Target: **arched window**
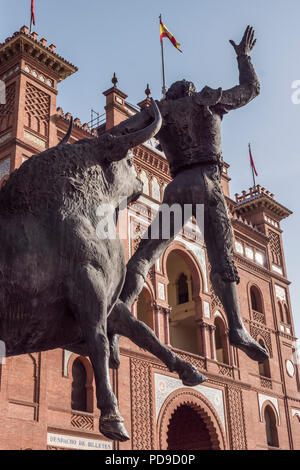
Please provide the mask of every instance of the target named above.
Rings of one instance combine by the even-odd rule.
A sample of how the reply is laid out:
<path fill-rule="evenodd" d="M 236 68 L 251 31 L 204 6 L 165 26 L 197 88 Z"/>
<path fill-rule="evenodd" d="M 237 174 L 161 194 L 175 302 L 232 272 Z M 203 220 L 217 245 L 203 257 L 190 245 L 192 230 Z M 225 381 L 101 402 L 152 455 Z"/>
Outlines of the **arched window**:
<path fill-rule="evenodd" d="M 40 132 L 40 121 L 38 117 L 34 117 L 34 125 L 33 129 L 38 132 Z"/>
<path fill-rule="evenodd" d="M 161 189 L 158 181 L 156 177 L 154 177 L 152 181 L 152 198 L 158 201 L 162 200 L 161 199 Z"/>
<path fill-rule="evenodd" d="M 258 362 L 259 372 L 259 374 L 260 376 L 269 378 L 271 377 L 269 360 L 267 358 L 266 360 L 262 362 Z M 266 349 L 265 346 L 264 342 L 261 340 L 259 340 L 259 344 Z"/>
<path fill-rule="evenodd" d="M 206 423 L 203 419 L 197 409 L 197 408 L 183 404 L 175 410 L 172 415 L 169 423 L 167 435 L 168 450 L 213 450 L 213 445 L 212 438 Z"/>
<path fill-rule="evenodd" d="M 30 127 L 31 127 L 31 117 L 30 113 L 27 113 L 27 126 Z"/>
<path fill-rule="evenodd" d="M 290 315 L 289 310 L 286 304 L 284 305 L 285 315 L 286 323 L 289 324 L 291 323 L 290 319 Z"/>
<path fill-rule="evenodd" d="M 258 289 L 254 286 L 253 285 L 250 289 L 251 305 L 252 310 L 254 310 L 258 312 L 263 313 L 263 307 L 261 295 Z"/>
<path fill-rule="evenodd" d="M 177 283 L 178 300 L 178 304 L 182 304 L 188 302 L 189 300 L 188 284 L 187 280 L 187 276 L 183 273 L 182 272 L 179 276 Z"/>
<path fill-rule="evenodd" d="M 87 412 L 87 396 L 86 389 L 87 375 L 85 367 L 79 357 L 74 362 L 72 368 L 72 374 L 73 382 L 72 380 L 71 401 L 71 407 L 73 410 Z"/>
<path fill-rule="evenodd" d="M 149 195 L 149 182 L 148 177 L 145 171 L 144 170 L 140 173 L 139 178 L 143 183 L 143 193 L 147 195 Z"/>
<path fill-rule="evenodd" d="M 271 406 L 267 405 L 265 409 L 264 415 L 265 419 L 266 433 L 267 442 L 268 446 L 275 447 L 279 447 L 278 435 L 276 421 L 276 417 L 274 412 Z"/>
<path fill-rule="evenodd" d="M 284 319 L 282 306 L 280 302 L 278 302 L 279 311 L 280 317 L 280 321 L 283 322 L 284 322 Z"/>
<path fill-rule="evenodd" d="M 48 125 L 45 121 L 43 124 L 43 135 L 46 136 L 48 135 Z"/>
<path fill-rule="evenodd" d="M 201 332 L 196 322 L 195 315 L 195 303 L 189 290 L 192 286 L 192 280 L 193 274 L 191 270 L 192 264 L 184 255 L 184 253 L 178 250 L 174 250 L 168 255 L 167 262 L 167 270 L 169 282 L 168 287 L 168 302 L 171 308 L 169 318 L 169 340 L 171 345 L 175 348 L 199 355 L 203 355 L 203 345 Z"/>
<path fill-rule="evenodd" d="M 151 305 L 151 298 L 150 294 L 146 288 L 144 288 L 138 298 L 137 305 L 137 317 L 139 320 L 143 322 L 152 329 L 154 329 L 153 313 L 153 309 Z"/>
<path fill-rule="evenodd" d="M 229 364 L 229 359 L 228 348 L 227 339 L 224 322 L 221 318 L 217 317 L 215 320 L 215 339 L 216 355 L 217 361 L 225 364 Z"/>

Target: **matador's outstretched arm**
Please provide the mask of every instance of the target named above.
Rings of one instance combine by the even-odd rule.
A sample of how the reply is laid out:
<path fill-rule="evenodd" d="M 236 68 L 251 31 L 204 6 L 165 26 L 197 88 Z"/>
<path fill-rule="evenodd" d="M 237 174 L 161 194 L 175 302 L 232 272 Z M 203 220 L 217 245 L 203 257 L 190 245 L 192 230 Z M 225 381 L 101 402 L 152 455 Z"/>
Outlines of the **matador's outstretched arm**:
<path fill-rule="evenodd" d="M 230 42 L 234 48 L 237 55 L 238 66 L 239 70 L 239 80 L 240 84 L 231 89 L 223 91 L 221 102 L 225 112 L 245 105 L 257 96 L 260 91 L 260 85 L 253 66 L 251 62 L 250 53 L 256 43 L 256 39 L 254 39 L 254 29 L 248 25 L 241 42 L 238 46 L 234 41 L 230 40 Z"/>

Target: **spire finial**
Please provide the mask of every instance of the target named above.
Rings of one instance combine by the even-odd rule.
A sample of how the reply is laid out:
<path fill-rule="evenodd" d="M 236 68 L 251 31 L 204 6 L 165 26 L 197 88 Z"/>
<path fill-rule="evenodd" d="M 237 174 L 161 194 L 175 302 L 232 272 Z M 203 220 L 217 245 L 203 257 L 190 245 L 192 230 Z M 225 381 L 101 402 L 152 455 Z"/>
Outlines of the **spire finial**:
<path fill-rule="evenodd" d="M 151 101 L 150 97 L 151 93 L 151 91 L 148 83 L 145 90 L 146 98 L 144 100 L 138 103 L 138 105 L 142 110 L 145 106 L 146 107 L 150 106 Z"/>
<path fill-rule="evenodd" d="M 113 80 L 111 80 L 115 88 L 116 88 L 118 81 L 117 76 L 116 78 L 116 74 L 115 71 L 112 79 Z"/>
<path fill-rule="evenodd" d="M 148 99 L 151 93 L 151 91 L 149 87 L 149 85 L 148 83 L 145 91 L 145 95 L 146 93 L 147 99 Z"/>

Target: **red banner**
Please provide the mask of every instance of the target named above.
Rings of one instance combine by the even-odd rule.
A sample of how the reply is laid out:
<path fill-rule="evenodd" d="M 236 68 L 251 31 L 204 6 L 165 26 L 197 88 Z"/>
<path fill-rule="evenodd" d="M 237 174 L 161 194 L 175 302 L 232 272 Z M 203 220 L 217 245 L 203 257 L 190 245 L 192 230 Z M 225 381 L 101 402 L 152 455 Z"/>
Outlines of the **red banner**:
<path fill-rule="evenodd" d="M 249 151 L 250 161 L 251 167 L 252 167 L 254 172 L 257 177 L 258 175 L 254 162 L 252 155 L 251 148 L 249 144 Z"/>
<path fill-rule="evenodd" d="M 34 4 L 34 0 L 31 0 L 31 20 L 35 26 L 35 15 Z"/>

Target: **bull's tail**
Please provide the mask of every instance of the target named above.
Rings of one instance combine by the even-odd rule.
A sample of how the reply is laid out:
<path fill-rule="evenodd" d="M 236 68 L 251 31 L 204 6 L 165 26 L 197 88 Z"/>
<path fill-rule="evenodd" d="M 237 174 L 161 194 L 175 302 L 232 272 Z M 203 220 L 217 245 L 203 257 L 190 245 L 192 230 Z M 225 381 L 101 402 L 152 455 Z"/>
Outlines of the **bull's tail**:
<path fill-rule="evenodd" d="M 66 134 L 63 138 L 59 143 L 58 145 L 67 144 L 69 139 L 71 135 L 73 124 L 73 117 L 71 116 L 68 130 Z"/>

